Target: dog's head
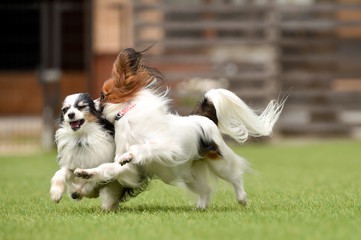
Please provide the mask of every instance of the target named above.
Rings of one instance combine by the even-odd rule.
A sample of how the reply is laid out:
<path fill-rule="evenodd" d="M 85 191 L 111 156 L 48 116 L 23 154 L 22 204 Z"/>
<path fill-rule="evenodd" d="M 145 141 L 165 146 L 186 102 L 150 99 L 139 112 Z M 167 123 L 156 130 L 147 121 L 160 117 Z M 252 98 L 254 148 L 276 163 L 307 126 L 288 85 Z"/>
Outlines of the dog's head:
<path fill-rule="evenodd" d="M 60 120 L 62 125 L 65 127 L 70 127 L 74 131 L 80 131 L 84 125 L 90 122 L 97 122 L 99 114 L 96 109 L 93 101 L 89 94 L 85 93 L 79 93 L 77 94 L 70 95 L 65 98 L 62 108 Z"/>
<path fill-rule="evenodd" d="M 143 63 L 143 55 L 148 49 L 141 52 L 138 52 L 131 48 L 129 48 L 120 52 L 115 61 L 113 65 L 112 77 L 104 83 L 100 97 L 100 101 L 101 105 L 108 103 L 113 103 L 113 104 L 125 102 L 130 99 L 134 97 L 136 93 L 137 93 L 152 82 L 155 76 L 156 77 L 161 79 L 159 71 L 154 68 L 147 67 Z"/>

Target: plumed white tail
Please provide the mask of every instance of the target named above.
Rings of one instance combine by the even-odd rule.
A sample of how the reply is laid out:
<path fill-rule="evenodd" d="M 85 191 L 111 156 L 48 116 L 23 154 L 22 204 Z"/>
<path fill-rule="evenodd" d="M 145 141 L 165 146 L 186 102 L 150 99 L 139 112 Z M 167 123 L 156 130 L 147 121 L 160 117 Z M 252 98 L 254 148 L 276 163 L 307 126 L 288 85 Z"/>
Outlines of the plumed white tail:
<path fill-rule="evenodd" d="M 272 130 L 280 115 L 287 97 L 287 96 L 280 101 L 272 100 L 261 114 L 258 114 L 233 93 L 224 89 L 212 89 L 206 93 L 205 97 L 212 102 L 216 110 L 218 121 L 218 127 L 221 132 L 230 136 L 240 143 L 244 143 L 249 136 L 259 137 L 260 136 L 268 136 L 272 134 Z"/>

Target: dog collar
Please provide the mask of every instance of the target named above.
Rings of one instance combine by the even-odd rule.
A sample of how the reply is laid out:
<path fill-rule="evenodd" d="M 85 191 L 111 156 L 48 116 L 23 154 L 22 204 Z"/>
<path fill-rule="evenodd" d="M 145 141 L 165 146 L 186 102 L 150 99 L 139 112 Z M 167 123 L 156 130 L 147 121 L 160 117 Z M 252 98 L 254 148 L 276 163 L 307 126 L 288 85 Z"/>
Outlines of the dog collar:
<path fill-rule="evenodd" d="M 135 107 L 136 104 L 131 104 L 133 105 L 129 105 L 119 112 L 117 114 L 115 118 L 115 121 L 117 121 L 121 119 L 128 111 Z"/>

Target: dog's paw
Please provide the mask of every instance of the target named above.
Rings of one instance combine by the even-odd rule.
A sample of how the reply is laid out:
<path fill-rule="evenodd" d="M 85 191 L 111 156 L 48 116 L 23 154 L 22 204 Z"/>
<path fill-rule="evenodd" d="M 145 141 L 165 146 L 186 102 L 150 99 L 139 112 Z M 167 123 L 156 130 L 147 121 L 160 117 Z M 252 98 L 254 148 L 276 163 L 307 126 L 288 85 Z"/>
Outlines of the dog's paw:
<path fill-rule="evenodd" d="M 90 170 L 77 169 L 74 171 L 74 175 L 81 178 L 85 179 L 89 179 L 93 177 L 94 174 L 89 171 Z"/>
<path fill-rule="evenodd" d="M 246 196 L 243 196 L 243 197 L 237 200 L 240 205 L 244 207 L 247 205 L 248 201 Z"/>
<path fill-rule="evenodd" d="M 115 162 L 116 162 L 123 166 L 124 165 L 127 163 L 131 162 L 133 160 L 134 156 L 131 152 L 128 152 L 123 154 L 119 157 L 116 157 Z"/>
<path fill-rule="evenodd" d="M 54 201 L 55 203 L 59 203 L 62 198 L 63 191 L 60 188 L 54 187 L 53 186 L 50 190 L 50 196 L 53 202 Z"/>

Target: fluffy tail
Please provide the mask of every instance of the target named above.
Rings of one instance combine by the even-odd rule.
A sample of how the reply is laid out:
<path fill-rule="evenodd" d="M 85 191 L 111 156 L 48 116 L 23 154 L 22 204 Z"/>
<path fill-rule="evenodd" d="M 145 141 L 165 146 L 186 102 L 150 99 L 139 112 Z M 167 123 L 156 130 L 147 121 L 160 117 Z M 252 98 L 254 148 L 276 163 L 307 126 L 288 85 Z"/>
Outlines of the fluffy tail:
<path fill-rule="evenodd" d="M 197 114 L 203 115 L 209 118 L 217 124 L 219 129 L 222 133 L 226 134 L 233 138 L 240 143 L 244 143 L 249 136 L 259 137 L 260 136 L 268 136 L 272 134 L 272 130 L 280 115 L 287 97 L 287 96 L 279 100 L 272 100 L 262 113 L 258 114 L 247 105 L 238 97 L 233 93 L 224 89 L 212 89 L 205 94 L 205 98 L 198 106 L 198 111 L 194 111 Z M 205 115 L 204 110 L 208 110 L 213 110 L 213 114 L 206 113 Z M 209 115 L 213 115 L 212 119 Z"/>

